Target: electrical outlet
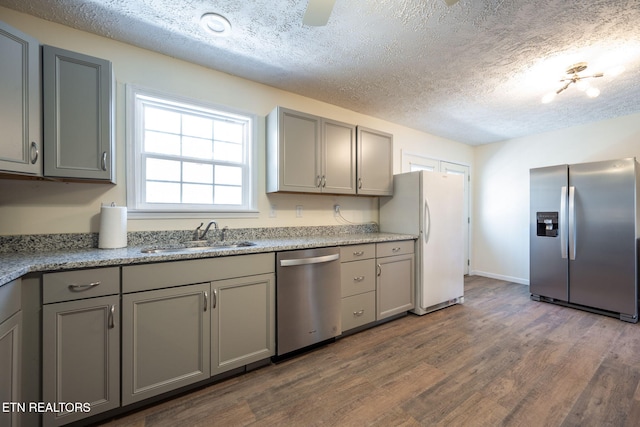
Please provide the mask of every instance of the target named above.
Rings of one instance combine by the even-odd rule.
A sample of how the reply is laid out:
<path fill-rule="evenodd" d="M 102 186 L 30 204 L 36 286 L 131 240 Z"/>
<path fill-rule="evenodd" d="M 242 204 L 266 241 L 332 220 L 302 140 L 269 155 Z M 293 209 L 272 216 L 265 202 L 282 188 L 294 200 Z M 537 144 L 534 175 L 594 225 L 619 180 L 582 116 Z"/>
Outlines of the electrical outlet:
<path fill-rule="evenodd" d="M 301 205 L 296 205 L 296 217 L 300 218 L 303 217 L 303 206 Z"/>
<path fill-rule="evenodd" d="M 334 205 L 334 212 L 335 214 L 339 214 L 340 212 L 340 206 L 341 205 L 338 204 Z"/>
<path fill-rule="evenodd" d="M 274 204 L 273 203 L 270 207 L 269 217 L 272 218 L 278 217 L 277 216 L 277 210 L 276 212 L 277 206 Z"/>

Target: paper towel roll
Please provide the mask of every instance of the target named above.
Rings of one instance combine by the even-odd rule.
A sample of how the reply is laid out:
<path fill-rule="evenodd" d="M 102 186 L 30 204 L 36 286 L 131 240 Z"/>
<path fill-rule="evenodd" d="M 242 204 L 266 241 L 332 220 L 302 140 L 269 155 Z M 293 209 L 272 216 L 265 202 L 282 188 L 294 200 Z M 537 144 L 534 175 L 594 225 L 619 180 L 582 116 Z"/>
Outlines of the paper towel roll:
<path fill-rule="evenodd" d="M 127 207 L 118 207 L 113 204 L 109 206 L 102 205 L 101 212 L 99 238 L 99 248 L 122 248 L 127 246 Z"/>

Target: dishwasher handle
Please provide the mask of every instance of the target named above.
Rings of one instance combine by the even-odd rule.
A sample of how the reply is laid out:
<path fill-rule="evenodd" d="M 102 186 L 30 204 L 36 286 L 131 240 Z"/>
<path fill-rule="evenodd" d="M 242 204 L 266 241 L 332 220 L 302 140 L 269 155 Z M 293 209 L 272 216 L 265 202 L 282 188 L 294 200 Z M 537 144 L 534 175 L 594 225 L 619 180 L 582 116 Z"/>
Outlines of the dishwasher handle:
<path fill-rule="evenodd" d="M 303 265 L 316 264 L 334 261 L 339 259 L 339 254 L 333 254 L 329 255 L 314 257 L 295 259 L 286 259 L 280 260 L 280 266 L 283 267 Z"/>

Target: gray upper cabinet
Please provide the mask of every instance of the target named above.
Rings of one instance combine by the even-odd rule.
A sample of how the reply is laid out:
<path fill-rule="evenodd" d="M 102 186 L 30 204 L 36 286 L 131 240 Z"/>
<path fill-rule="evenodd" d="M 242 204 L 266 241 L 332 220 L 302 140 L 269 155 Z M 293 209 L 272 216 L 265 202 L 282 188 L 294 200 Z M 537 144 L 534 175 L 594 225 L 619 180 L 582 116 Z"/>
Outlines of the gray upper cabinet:
<path fill-rule="evenodd" d="M 299 192 L 312 193 L 355 194 L 355 171 L 356 151 L 355 126 L 337 121 L 331 120 L 277 106 L 267 117 L 267 192 Z"/>
<path fill-rule="evenodd" d="M 41 100 L 39 44 L 37 40 L 1 22 L 0 23 L 0 110 L 0 173 L 4 172 L 42 176 L 42 149 Z"/>
<path fill-rule="evenodd" d="M 357 193 L 361 195 L 384 196 L 389 196 L 393 194 L 393 135 L 359 126 L 357 127 L 358 155 L 358 165 L 357 174 L 358 188 Z"/>
<path fill-rule="evenodd" d="M 113 82 L 112 67 L 109 61 L 49 46 L 42 47 L 43 84 L 44 142 L 45 146 L 44 175 L 51 177 L 97 180 L 115 183 L 114 158 L 115 151 L 113 125 Z"/>

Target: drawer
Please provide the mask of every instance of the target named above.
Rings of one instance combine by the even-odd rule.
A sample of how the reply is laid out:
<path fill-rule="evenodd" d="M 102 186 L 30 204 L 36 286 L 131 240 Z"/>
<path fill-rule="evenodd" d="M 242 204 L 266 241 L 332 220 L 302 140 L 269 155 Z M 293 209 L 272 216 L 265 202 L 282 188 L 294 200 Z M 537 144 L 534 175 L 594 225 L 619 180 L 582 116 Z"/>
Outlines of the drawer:
<path fill-rule="evenodd" d="M 4 285 L 0 286 L 0 324 L 6 320 L 21 309 L 21 279 L 17 279 Z"/>
<path fill-rule="evenodd" d="M 102 268 L 52 273 L 47 273 L 43 275 L 43 303 L 46 304 L 55 302 L 81 299 L 116 294 L 120 293 L 120 271 L 119 267 L 110 267 L 108 268 Z"/>
<path fill-rule="evenodd" d="M 375 248 L 375 244 L 365 244 L 361 245 L 356 245 L 344 246 L 340 247 L 340 258 L 341 262 L 347 262 L 364 259 L 375 258 L 376 254 Z"/>
<path fill-rule="evenodd" d="M 366 293 L 347 297 L 342 299 L 342 330 L 345 331 L 374 322 L 376 318 L 375 309 L 375 292 L 368 292 Z"/>
<path fill-rule="evenodd" d="M 343 263 L 341 265 L 341 275 L 342 297 L 345 297 L 371 291 L 375 290 L 376 282 L 376 268 L 374 259 L 369 259 L 365 260 Z"/>
<path fill-rule="evenodd" d="M 409 254 L 414 253 L 414 240 L 407 240 L 405 241 L 397 241 L 381 243 L 378 243 L 376 249 L 376 255 L 378 258 L 398 255 Z"/>

